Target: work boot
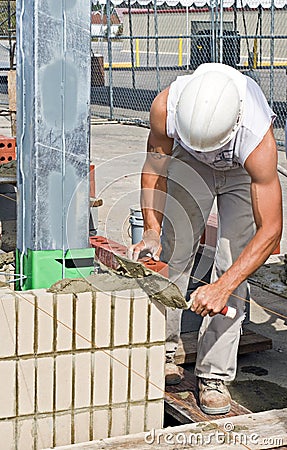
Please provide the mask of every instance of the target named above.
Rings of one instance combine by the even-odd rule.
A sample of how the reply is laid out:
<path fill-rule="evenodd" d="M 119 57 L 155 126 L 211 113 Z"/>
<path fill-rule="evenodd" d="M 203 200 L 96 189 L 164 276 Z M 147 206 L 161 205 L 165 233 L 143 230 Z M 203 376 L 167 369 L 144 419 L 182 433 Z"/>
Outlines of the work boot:
<path fill-rule="evenodd" d="M 231 397 L 229 392 L 223 381 L 219 379 L 214 379 L 198 378 L 199 397 L 200 407 L 203 412 L 207 414 L 212 414 L 216 415 L 225 414 L 229 412 L 231 407 Z"/>
<path fill-rule="evenodd" d="M 168 385 L 175 385 L 180 383 L 184 379 L 183 372 L 183 368 L 178 366 L 174 363 L 166 363 L 165 368 L 165 384 Z"/>

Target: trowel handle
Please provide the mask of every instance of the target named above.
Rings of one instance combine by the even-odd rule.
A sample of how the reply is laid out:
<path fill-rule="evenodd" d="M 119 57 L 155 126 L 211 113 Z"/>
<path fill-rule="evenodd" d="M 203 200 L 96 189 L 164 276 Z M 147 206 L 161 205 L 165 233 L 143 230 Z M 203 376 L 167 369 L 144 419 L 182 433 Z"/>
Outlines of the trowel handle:
<path fill-rule="evenodd" d="M 229 306 L 225 306 L 221 311 L 220 314 L 231 319 L 234 319 L 236 315 L 237 311 L 234 307 Z M 192 305 L 193 301 L 193 298 L 192 298 L 187 302 L 188 304 L 188 308 L 190 309 Z"/>
<path fill-rule="evenodd" d="M 226 317 L 233 319 L 235 318 L 237 311 L 234 307 L 228 306 L 226 306 L 221 310 L 220 314 L 224 315 Z"/>

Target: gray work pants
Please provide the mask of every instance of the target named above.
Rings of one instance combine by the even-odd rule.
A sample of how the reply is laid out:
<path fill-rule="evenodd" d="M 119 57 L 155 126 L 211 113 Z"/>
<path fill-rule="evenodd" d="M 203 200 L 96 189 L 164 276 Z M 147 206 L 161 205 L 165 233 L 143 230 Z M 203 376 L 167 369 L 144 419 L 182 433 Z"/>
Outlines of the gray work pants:
<path fill-rule="evenodd" d="M 255 229 L 250 194 L 250 177 L 243 167 L 226 170 L 215 169 L 197 160 L 181 147 L 177 146 L 174 151 L 168 170 L 168 189 L 162 233 L 162 244 L 163 248 L 161 259 L 169 264 L 169 271 L 170 279 L 176 283 L 185 296 L 195 256 L 215 199 L 217 200 L 218 216 L 219 220 L 217 245 L 211 281 L 215 281 L 219 277 L 233 264 L 254 234 Z M 208 316 L 204 318 L 199 332 L 197 356 L 195 374 L 200 377 L 211 378 L 217 378 L 227 381 L 231 381 L 235 378 L 237 363 L 237 354 L 242 322 L 245 316 L 245 301 L 232 296 L 228 300 L 229 305 L 234 306 L 237 310 L 236 318 L 232 320 L 219 314 L 212 318 Z M 176 351 L 180 334 L 182 310 L 167 308 L 167 331 L 166 350 L 167 362 L 172 362 Z M 248 285 L 245 281 L 233 293 L 244 299 L 248 297 Z M 199 267 L 196 273 L 200 273 Z M 205 275 L 201 272 L 201 278 Z"/>

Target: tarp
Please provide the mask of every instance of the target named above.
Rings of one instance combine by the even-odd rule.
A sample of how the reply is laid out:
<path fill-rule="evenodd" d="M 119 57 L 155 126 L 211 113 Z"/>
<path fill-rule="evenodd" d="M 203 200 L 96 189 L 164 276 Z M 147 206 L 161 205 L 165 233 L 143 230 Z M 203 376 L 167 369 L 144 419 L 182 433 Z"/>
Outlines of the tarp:
<path fill-rule="evenodd" d="M 230 7 L 234 5 L 238 8 L 249 6 L 251 8 L 258 8 L 260 4 L 264 9 L 271 8 L 272 4 L 277 8 L 283 8 L 287 4 L 287 0 L 223 0 L 223 7 Z M 172 7 L 182 7 L 184 8 L 190 6 L 200 7 L 209 6 L 211 0 L 181 0 L 180 2 L 177 0 L 156 0 L 157 7 L 166 4 Z M 145 6 L 146 5 L 152 6 L 154 4 L 154 0 L 137 0 L 138 4 Z M 116 6 L 122 4 L 128 5 L 127 1 L 123 2 L 122 0 L 111 0 L 111 3 Z M 93 4 L 94 3 L 106 4 L 106 0 L 93 0 Z M 136 0 L 131 0 L 131 5 L 135 4 Z M 217 4 L 220 5 L 220 0 L 217 0 Z M 216 2 L 214 0 L 213 4 Z"/>

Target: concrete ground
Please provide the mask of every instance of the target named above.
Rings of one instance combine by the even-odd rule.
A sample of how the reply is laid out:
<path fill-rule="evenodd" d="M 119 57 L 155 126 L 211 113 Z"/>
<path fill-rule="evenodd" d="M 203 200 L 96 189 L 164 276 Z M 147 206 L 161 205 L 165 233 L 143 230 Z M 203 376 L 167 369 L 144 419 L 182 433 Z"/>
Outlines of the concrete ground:
<path fill-rule="evenodd" d="M 129 235 L 129 223 L 130 207 L 139 206 L 140 182 L 140 173 L 144 159 L 148 129 L 136 126 L 105 122 L 95 119 L 92 126 L 91 147 L 91 157 L 97 168 L 96 174 L 97 194 L 105 202 L 98 212 L 98 234 L 102 235 L 128 246 L 131 242 Z M 287 401 L 287 320 L 287 303 L 285 299 L 255 286 L 251 286 L 251 295 L 252 299 L 249 328 L 256 332 L 271 338 L 273 342 L 272 350 L 247 354 L 238 357 L 238 370 L 236 380 L 230 387 L 233 397 L 243 405 L 255 412 L 269 409 L 286 407 Z M 281 243 L 281 253 L 287 253 L 287 179 L 280 175 L 283 193 L 285 222 L 283 235 Z M 280 165 L 287 168 L 287 164 L 284 149 L 279 147 L 278 152 Z M 265 308 L 278 312 L 282 316 L 263 310 Z M 193 365 L 188 366 L 193 371 Z"/>

